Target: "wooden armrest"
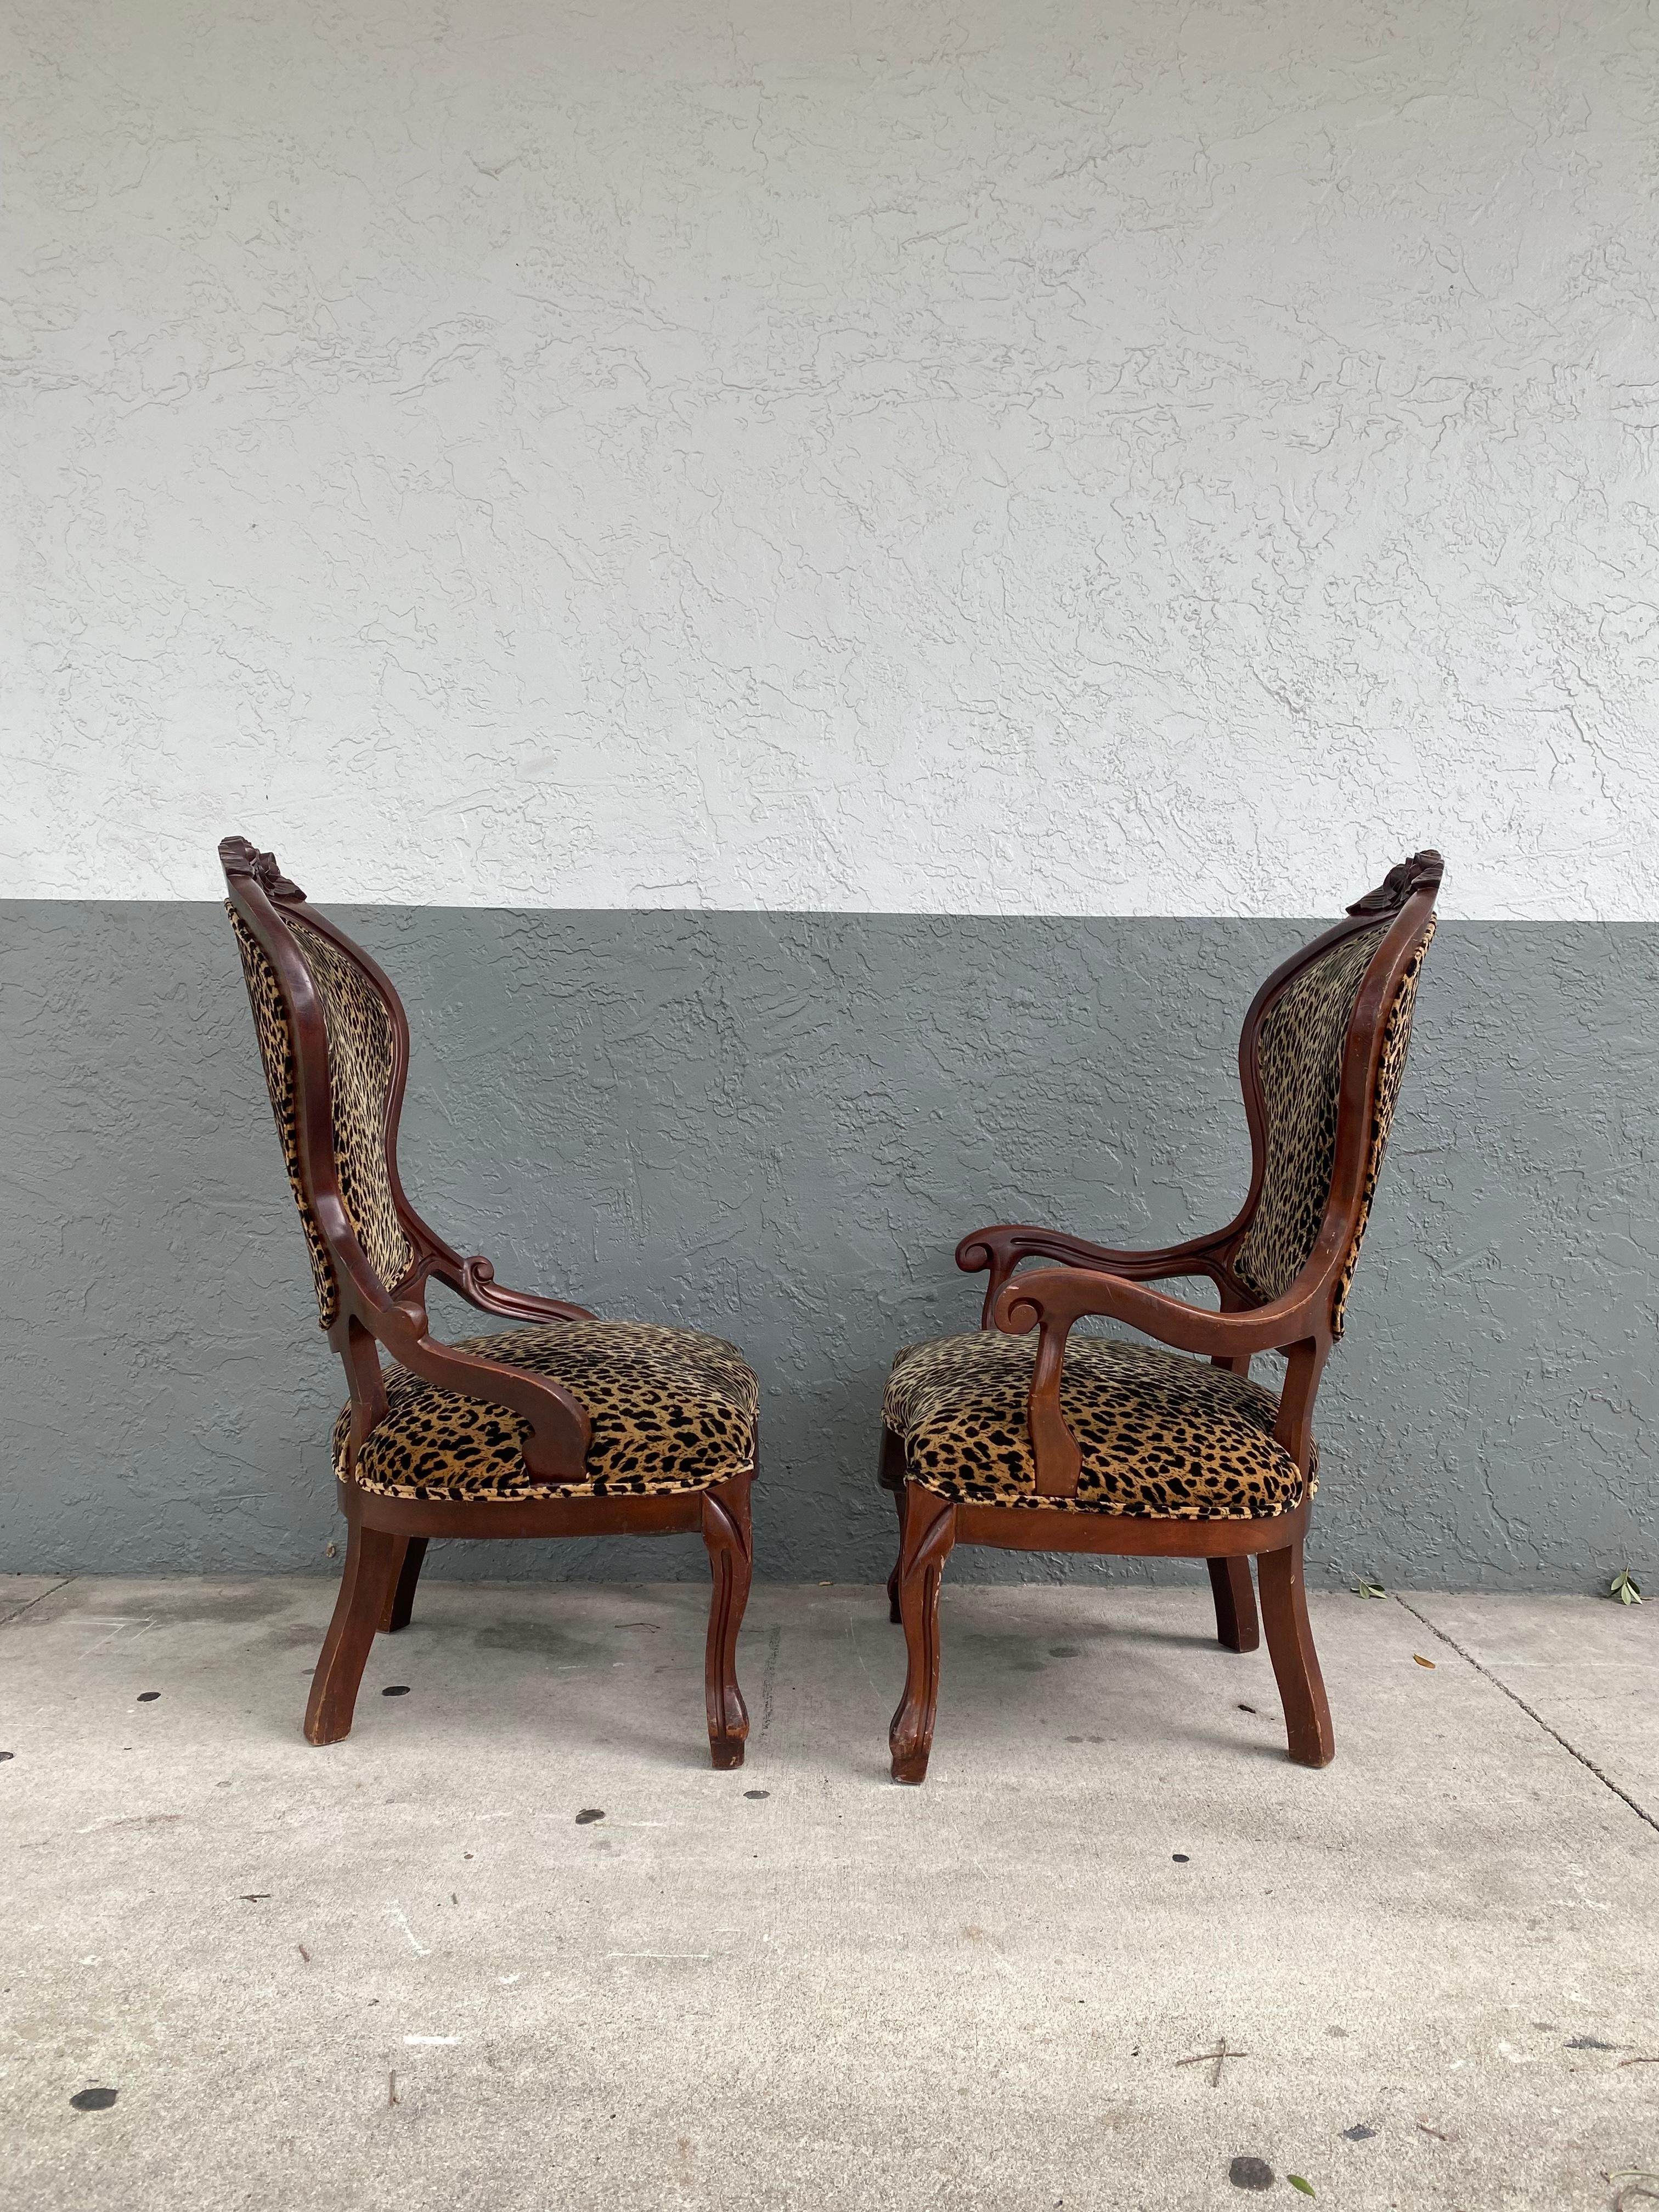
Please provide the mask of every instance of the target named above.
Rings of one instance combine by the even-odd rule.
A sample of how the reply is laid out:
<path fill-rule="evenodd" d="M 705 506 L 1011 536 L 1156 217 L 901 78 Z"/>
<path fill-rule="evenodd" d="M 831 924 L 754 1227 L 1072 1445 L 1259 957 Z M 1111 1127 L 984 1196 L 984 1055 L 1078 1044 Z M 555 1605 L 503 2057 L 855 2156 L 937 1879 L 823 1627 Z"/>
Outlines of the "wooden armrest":
<path fill-rule="evenodd" d="M 1174 1246 L 1139 1251 L 1102 1247 L 1061 1231 L 1024 1224 L 1001 1224 L 981 1229 L 962 1239 L 956 1250 L 956 1263 L 965 1273 L 990 1270 L 981 1326 L 988 1328 L 998 1295 L 1022 1261 L 1030 1258 L 1048 1259 L 1069 1267 L 1093 1270 L 1131 1280 L 1148 1281 L 1202 1274 L 1220 1282 L 1224 1271 L 1214 1252 L 1226 1232 L 1217 1232 Z"/>
<path fill-rule="evenodd" d="M 389 1298 L 363 1255 L 343 1204 L 335 1194 L 319 1194 L 316 1211 L 327 1218 L 324 1227 L 339 1284 L 342 1313 L 334 1328 L 365 1395 L 353 1394 L 360 1412 L 370 1396 L 378 1396 L 384 1413 L 384 1392 L 373 1349 L 357 1335 L 367 1370 L 356 1355 L 350 1333 L 356 1328 L 385 1346 L 403 1366 L 435 1385 L 483 1402 L 505 1406 L 526 1421 L 529 1431 L 520 1447 L 526 1468 L 537 1481 L 556 1484 L 582 1481 L 592 1425 L 586 1411 L 571 1395 L 547 1378 L 453 1347 L 431 1338 L 423 1294 L 423 1275 L 418 1273 Z"/>
<path fill-rule="evenodd" d="M 1028 1419 L 1036 1468 L 1036 1491 L 1041 1496 L 1075 1497 L 1080 1472 L 1080 1451 L 1060 1413 L 1060 1392 L 1066 1337 L 1074 1321 L 1086 1314 L 1110 1316 L 1176 1348 L 1227 1361 L 1268 1350 L 1282 1349 L 1319 1334 L 1317 1284 L 1304 1289 L 1303 1277 L 1287 1297 L 1247 1312 L 1218 1314 L 1103 1272 L 1060 1267 L 1006 1281 L 995 1299 L 991 1322 L 1006 1334 L 1025 1334 L 1036 1327 L 1041 1332 L 1028 1401 Z"/>
<path fill-rule="evenodd" d="M 547 1378 L 445 1345 L 422 1333 L 408 1341 L 377 1329 L 377 1338 L 386 1344 L 403 1365 L 435 1384 L 470 1398 L 508 1407 L 529 1425 L 520 1449 L 526 1468 L 536 1480 L 553 1484 L 582 1482 L 592 1424 L 586 1411 L 572 1395 Z"/>
<path fill-rule="evenodd" d="M 492 1261 L 480 1255 L 460 1260 L 445 1251 L 432 1257 L 427 1270 L 480 1310 L 521 1320 L 570 1321 L 592 1320 L 597 1318 L 590 1310 L 572 1304 L 510 1289 L 495 1283 Z"/>

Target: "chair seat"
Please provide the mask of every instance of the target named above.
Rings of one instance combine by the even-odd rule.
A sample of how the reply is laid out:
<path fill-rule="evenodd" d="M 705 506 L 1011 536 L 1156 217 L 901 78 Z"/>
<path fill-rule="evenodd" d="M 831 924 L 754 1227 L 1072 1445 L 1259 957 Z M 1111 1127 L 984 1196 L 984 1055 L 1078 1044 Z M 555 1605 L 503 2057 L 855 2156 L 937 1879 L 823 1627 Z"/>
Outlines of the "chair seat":
<path fill-rule="evenodd" d="M 635 1322 L 571 1322 L 458 1340 L 453 1347 L 547 1377 L 568 1390 L 591 1418 L 592 1433 L 582 1483 L 538 1483 L 525 1467 L 520 1449 L 527 1425 L 511 1410 L 460 1395 L 394 1365 L 385 1370 L 389 1412 L 364 1442 L 350 1476 L 346 1469 L 351 1407 L 343 1410 L 332 1438 L 336 1474 L 376 1495 L 411 1499 L 453 1500 L 654 1494 L 701 1490 L 755 1468 L 758 1394 L 755 1376 L 735 1348 L 720 1340 L 690 1331 Z"/>
<path fill-rule="evenodd" d="M 987 1330 L 914 1345 L 897 1354 L 885 1391 L 885 1425 L 902 1437 L 909 1477 L 928 1490 L 965 1504 L 1097 1512 L 1136 1518 L 1231 1520 L 1275 1517 L 1301 1504 L 1304 1482 L 1294 1459 L 1272 1436 L 1279 1405 L 1273 1392 L 1224 1368 L 1153 1346 L 1073 1334 L 1066 1346 L 1060 1407 L 1082 1455 L 1075 1498 L 1038 1497 L 1026 1407 L 1038 1338 Z"/>

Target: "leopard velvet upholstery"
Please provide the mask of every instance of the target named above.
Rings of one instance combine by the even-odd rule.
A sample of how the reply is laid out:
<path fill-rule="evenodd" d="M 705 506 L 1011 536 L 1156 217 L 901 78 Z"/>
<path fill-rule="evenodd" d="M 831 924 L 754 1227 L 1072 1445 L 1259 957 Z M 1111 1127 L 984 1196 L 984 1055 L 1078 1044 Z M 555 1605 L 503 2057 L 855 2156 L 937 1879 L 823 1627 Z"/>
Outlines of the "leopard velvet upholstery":
<path fill-rule="evenodd" d="M 1266 1163 L 1256 1215 L 1232 1260 L 1234 1273 L 1244 1288 L 1266 1302 L 1287 1291 L 1312 1253 L 1328 1204 L 1335 1155 L 1340 1075 L 1348 1027 L 1369 963 L 1389 929 L 1386 921 L 1358 932 L 1311 962 L 1284 987 L 1261 1020 L 1256 1038 L 1256 1061 L 1267 1122 Z"/>
<path fill-rule="evenodd" d="M 332 1266 L 304 1191 L 299 1153 L 294 1059 L 288 1015 L 275 972 L 264 953 L 232 905 L 225 905 L 238 945 L 269 1093 L 290 1183 L 307 1241 L 322 1327 L 331 1327 L 339 1311 L 338 1290 Z"/>
<path fill-rule="evenodd" d="M 387 1129 L 392 1100 L 396 1041 L 392 1016 L 380 992 L 354 960 L 296 915 L 283 917 L 317 992 L 327 1037 L 335 1160 L 343 1200 L 364 1255 L 385 1286 L 393 1289 L 411 1265 L 414 1253 L 397 1213 L 389 1171 Z M 330 1327 L 339 1314 L 339 1295 L 332 1265 L 304 1191 L 300 1168 L 293 1043 L 288 1009 L 270 960 L 234 908 L 227 904 L 240 951 L 270 1098 L 289 1177 L 307 1242 L 322 1326 Z"/>
<path fill-rule="evenodd" d="M 1341 1336 L 1346 1304 L 1380 1173 L 1408 1052 L 1415 1001 L 1425 956 L 1436 931 L 1432 917 L 1413 958 L 1403 975 L 1386 1019 L 1375 1094 L 1371 1139 L 1358 1218 L 1339 1281 L 1334 1311 L 1334 1334 Z"/>
<path fill-rule="evenodd" d="M 898 1353 L 885 1390 L 884 1420 L 904 1441 L 907 1473 L 924 1487 L 965 1504 L 1108 1513 L 1123 1517 L 1192 1520 L 1267 1518 L 1293 1510 L 1304 1497 L 1304 1479 L 1293 1459 L 1273 1437 L 1279 1401 L 1261 1385 L 1197 1359 L 1148 1346 L 1073 1334 L 1066 1346 L 1061 1382 L 1061 1411 L 1080 1449 L 1082 1466 L 1074 1498 L 1038 1497 L 1026 1406 L 1038 1340 L 987 1330 L 915 1345 Z"/>
<path fill-rule="evenodd" d="M 755 1468 L 758 1399 L 757 1379 L 737 1350 L 720 1339 L 685 1330 L 633 1322 L 578 1322 L 521 1328 L 456 1342 L 454 1348 L 550 1378 L 568 1391 L 591 1417 L 592 1432 L 582 1483 L 538 1484 L 524 1466 L 520 1446 L 528 1427 L 512 1410 L 459 1395 L 394 1365 L 385 1371 L 390 1408 L 349 1464 L 350 1407 L 342 1410 L 332 1444 L 337 1474 L 379 1496 L 445 1501 L 561 1496 L 594 1497 L 697 1491 Z"/>

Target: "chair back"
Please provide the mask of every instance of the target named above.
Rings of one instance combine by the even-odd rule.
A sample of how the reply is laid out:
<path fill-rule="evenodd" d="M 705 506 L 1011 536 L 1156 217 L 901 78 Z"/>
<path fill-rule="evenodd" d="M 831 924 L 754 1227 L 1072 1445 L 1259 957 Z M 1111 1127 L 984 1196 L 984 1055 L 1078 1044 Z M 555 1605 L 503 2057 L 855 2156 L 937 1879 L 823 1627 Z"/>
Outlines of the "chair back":
<path fill-rule="evenodd" d="M 218 848 L 228 892 L 226 908 L 235 934 L 275 1119 L 310 1255 L 321 1324 L 331 1328 L 339 1316 L 338 1247 L 348 1236 L 386 1292 L 394 1293 L 417 1259 L 405 1224 L 394 1152 L 408 1055 L 408 1024 L 394 989 L 374 961 L 306 906 L 304 893 L 246 839 L 228 838 Z"/>
<path fill-rule="evenodd" d="M 1422 961 L 1435 930 L 1433 903 L 1443 872 L 1439 854 L 1424 851 L 1391 871 L 1384 884 L 1347 910 L 1349 918 L 1285 963 L 1263 985 L 1247 1015 L 1240 1044 L 1240 1071 L 1255 1151 L 1252 1188 L 1230 1257 L 1231 1273 L 1250 1300 L 1265 1304 L 1286 1293 L 1329 1235 L 1346 1245 L 1334 1295 L 1333 1333 L 1339 1335 L 1404 1070 Z"/>

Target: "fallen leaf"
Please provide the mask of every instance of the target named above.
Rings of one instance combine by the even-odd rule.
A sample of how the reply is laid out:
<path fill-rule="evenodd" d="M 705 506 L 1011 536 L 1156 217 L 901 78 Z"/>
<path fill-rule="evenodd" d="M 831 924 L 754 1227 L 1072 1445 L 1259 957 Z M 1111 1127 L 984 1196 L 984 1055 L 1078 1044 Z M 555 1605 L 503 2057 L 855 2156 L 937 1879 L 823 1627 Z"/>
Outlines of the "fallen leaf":
<path fill-rule="evenodd" d="M 1385 1587 L 1373 1581 L 1361 1579 L 1355 1587 L 1354 1595 L 1363 1598 L 1381 1600 L 1386 1596 Z"/>
<path fill-rule="evenodd" d="M 1413 1654 L 1414 1662 L 1420 1667 L 1433 1670 L 1437 1663 L 1419 1654 Z"/>
<path fill-rule="evenodd" d="M 1312 2185 L 1304 2177 L 1292 2173 L 1287 2173 L 1285 2179 L 1291 2186 L 1311 2198 L 1316 2195 Z"/>
<path fill-rule="evenodd" d="M 1611 1580 L 1608 1589 L 1608 1595 L 1626 1606 L 1643 1602 L 1639 1586 L 1628 1569 L 1621 1569 Z"/>

